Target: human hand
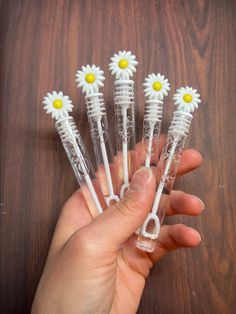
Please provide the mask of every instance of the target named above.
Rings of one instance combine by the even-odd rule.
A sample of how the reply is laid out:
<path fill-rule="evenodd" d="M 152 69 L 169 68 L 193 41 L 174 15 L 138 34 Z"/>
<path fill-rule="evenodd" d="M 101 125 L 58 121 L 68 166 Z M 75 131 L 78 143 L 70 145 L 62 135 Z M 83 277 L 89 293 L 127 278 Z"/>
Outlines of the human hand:
<path fill-rule="evenodd" d="M 162 226 L 155 251 L 151 254 L 138 250 L 135 246 L 135 241 L 137 237 L 134 232 L 141 224 L 150 210 L 155 194 L 155 179 L 151 170 L 146 168 L 142 168 L 133 175 L 130 187 L 120 201 L 107 209 L 104 213 L 93 220 L 87 208 L 80 190 L 76 191 L 66 203 L 63 208 L 56 227 L 45 267 L 37 290 L 32 309 L 32 313 L 54 314 L 63 313 L 69 314 L 78 313 L 136 313 L 144 287 L 145 281 L 153 264 L 169 251 L 184 247 L 193 247 L 198 245 L 201 240 L 199 233 L 193 229 L 181 224 Z M 204 208 L 203 202 L 196 197 L 180 191 L 172 191 L 170 198 L 170 204 L 166 215 L 182 214 L 187 215 L 199 215 Z M 200 165 L 202 160 L 200 154 L 194 150 L 184 150 L 178 173 L 179 176 L 196 168 Z"/>

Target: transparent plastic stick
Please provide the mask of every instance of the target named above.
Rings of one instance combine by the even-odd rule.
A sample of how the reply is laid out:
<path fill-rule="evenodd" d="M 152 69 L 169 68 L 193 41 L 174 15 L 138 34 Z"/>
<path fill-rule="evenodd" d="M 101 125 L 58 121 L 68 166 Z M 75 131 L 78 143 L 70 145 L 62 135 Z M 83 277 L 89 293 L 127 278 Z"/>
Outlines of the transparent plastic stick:
<path fill-rule="evenodd" d="M 99 175 L 99 168 L 102 177 L 103 176 L 101 167 L 99 166 L 103 165 L 105 173 L 106 181 L 106 187 L 104 190 L 104 194 L 106 198 L 108 205 L 113 201 L 119 201 L 119 197 L 115 194 L 115 189 L 117 193 L 118 188 L 117 185 L 118 181 L 111 146 L 109 141 L 107 117 L 102 93 L 95 94 L 86 96 L 86 100 L 87 112 L 94 148 L 98 169 L 98 177 Z"/>
<path fill-rule="evenodd" d="M 143 84 L 144 88 L 144 93 L 147 99 L 145 103 L 144 115 L 143 128 L 143 144 L 146 152 L 145 163 L 145 167 L 149 168 L 152 164 L 153 166 L 157 166 L 159 158 L 161 125 L 162 125 L 163 109 L 163 100 L 164 96 L 167 96 L 170 89 L 170 85 L 167 79 L 165 79 L 164 75 L 151 73 L 145 79 Z M 136 229 L 136 234 L 139 234 L 140 229 Z"/>
<path fill-rule="evenodd" d="M 87 94 L 85 95 L 87 113 L 94 149 L 98 171 L 97 173 L 101 183 L 103 193 L 106 199 L 108 205 L 113 202 L 119 200 L 119 198 L 116 194 L 118 191 L 118 180 L 112 151 L 109 139 L 109 135 L 107 117 L 103 94 L 98 92 L 100 87 L 103 86 L 103 81 L 105 78 L 102 70 L 94 65 L 82 66 L 82 70 L 76 72 L 78 87 L 82 87 L 82 91 Z"/>
<path fill-rule="evenodd" d="M 156 100 L 148 100 L 146 102 L 144 115 L 143 130 L 143 136 L 144 146 L 146 151 L 145 166 L 149 168 L 151 163 L 151 159 L 154 160 L 158 161 L 158 156 L 160 136 L 162 119 L 163 105 L 162 101 Z M 154 151 L 155 151 L 157 156 L 154 156 Z"/>
<path fill-rule="evenodd" d="M 157 239 L 160 231 L 160 227 L 163 221 L 169 202 L 169 198 L 175 179 L 181 158 L 181 156 L 185 141 L 188 134 L 192 118 L 192 114 L 189 112 L 193 112 L 200 102 L 200 95 L 196 93 L 197 91 L 191 88 L 187 87 L 183 90 L 177 90 L 177 94 L 173 95 L 176 101 L 176 95 L 180 95 L 176 102 L 179 108 L 175 112 L 168 133 L 166 142 L 163 148 L 160 160 L 158 165 L 159 177 L 156 193 L 151 212 L 147 216 L 140 229 L 139 236 L 135 245 L 140 249 L 149 252 L 153 252 L 156 245 L 155 239 Z M 191 101 L 184 101 L 184 98 Z M 179 104 L 179 99 L 183 99 Z M 182 91 L 182 94 L 179 92 Z"/>
<path fill-rule="evenodd" d="M 52 114 L 52 117 L 56 119 L 55 125 L 74 172 L 86 202 L 93 217 L 102 213 L 106 206 L 99 184 L 83 142 L 75 123 L 73 117 L 69 116 L 68 112 L 72 111 L 73 106 L 68 96 L 64 96 L 62 92 L 56 93 L 55 90 L 52 94 L 48 93 L 43 102 L 45 104 L 44 108 L 47 112 Z"/>
<path fill-rule="evenodd" d="M 120 191 L 120 196 L 122 197 L 125 191 L 129 186 L 129 179 L 131 175 L 131 170 L 133 167 L 132 154 L 135 150 L 135 146 L 136 142 L 135 137 L 135 123 L 134 90 L 134 81 L 129 78 L 133 76 L 133 74 L 136 70 L 136 66 L 138 63 L 135 56 L 129 51 L 120 51 L 119 53 L 114 55 L 111 59 L 112 62 L 109 64 L 109 68 L 116 77 L 114 84 L 115 88 L 114 95 L 115 117 L 116 127 L 116 139 L 118 155 L 122 151 L 123 184 Z"/>
<path fill-rule="evenodd" d="M 130 80 L 126 81 L 117 80 L 115 83 L 114 101 L 115 107 L 116 134 L 116 138 L 117 148 L 118 152 L 122 150 L 123 179 L 124 183 L 121 188 L 120 195 L 122 197 L 125 191 L 129 186 L 129 182 L 131 163 L 132 162 L 131 157 L 129 154 L 130 151 L 135 151 L 135 123 L 134 100 L 134 95 L 133 88 L 134 82 Z"/>
<path fill-rule="evenodd" d="M 91 195 L 92 199 L 99 214 L 103 213 L 103 209 L 98 197 L 99 193 L 101 198 L 102 193 L 99 186 L 95 186 L 93 182 L 96 178 L 92 165 L 90 161 L 83 142 L 81 137 L 77 129 L 73 117 L 69 117 L 56 121 L 55 126 L 61 139 L 63 145 L 75 174 L 78 182 L 82 189 L 82 192 L 84 187 L 86 184 Z M 88 202 L 87 194 L 85 198 Z"/>
<path fill-rule="evenodd" d="M 165 79 L 164 75 L 151 73 L 145 78 L 143 86 L 144 86 L 144 93 L 147 99 L 145 103 L 144 115 L 143 132 L 143 136 L 144 146 L 146 151 L 145 166 L 150 168 L 151 161 L 158 162 L 159 149 L 160 135 L 161 127 L 163 112 L 163 101 L 164 96 L 167 96 L 170 89 L 170 85 L 167 78 Z"/>

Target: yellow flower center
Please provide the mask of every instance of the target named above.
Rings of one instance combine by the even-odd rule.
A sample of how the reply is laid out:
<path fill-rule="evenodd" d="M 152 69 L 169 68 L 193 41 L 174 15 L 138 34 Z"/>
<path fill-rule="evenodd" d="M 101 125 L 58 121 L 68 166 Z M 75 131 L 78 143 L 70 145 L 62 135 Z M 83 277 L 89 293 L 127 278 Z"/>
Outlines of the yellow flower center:
<path fill-rule="evenodd" d="M 184 94 L 183 99 L 186 103 L 188 103 L 192 102 L 192 95 L 188 94 Z"/>
<path fill-rule="evenodd" d="M 95 79 L 95 75 L 92 73 L 88 73 L 87 75 L 86 73 L 85 80 L 88 84 L 90 84 L 94 83 Z"/>
<path fill-rule="evenodd" d="M 162 88 L 162 84 L 161 83 L 157 81 L 158 82 L 154 82 L 152 86 L 155 91 L 160 91 Z"/>
<path fill-rule="evenodd" d="M 57 99 L 53 101 L 53 107 L 57 109 L 61 109 L 63 107 L 63 103 L 62 100 L 58 99 Z"/>
<path fill-rule="evenodd" d="M 129 64 L 127 60 L 125 59 L 121 59 L 118 63 L 119 68 L 123 69 L 127 68 Z"/>

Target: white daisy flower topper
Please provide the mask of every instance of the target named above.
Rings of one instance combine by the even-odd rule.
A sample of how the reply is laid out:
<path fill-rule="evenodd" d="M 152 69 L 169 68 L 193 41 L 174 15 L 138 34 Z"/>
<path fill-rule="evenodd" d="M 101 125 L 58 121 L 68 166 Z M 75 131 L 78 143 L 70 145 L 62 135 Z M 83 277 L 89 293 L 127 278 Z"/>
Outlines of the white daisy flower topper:
<path fill-rule="evenodd" d="M 152 73 L 153 74 L 150 74 L 146 77 L 143 85 L 144 87 L 144 92 L 146 97 L 150 99 L 157 100 L 163 100 L 164 96 L 166 96 L 168 95 L 168 91 L 170 91 L 170 85 L 167 78 L 166 80 L 163 74 L 162 76 L 160 73 L 156 74 Z"/>
<path fill-rule="evenodd" d="M 117 81 L 118 79 L 123 80 L 127 80 L 131 77 L 132 77 L 134 72 L 136 72 L 136 67 L 138 63 L 134 54 L 133 56 L 130 51 L 125 52 L 127 51 L 123 50 L 125 51 L 120 51 L 112 57 L 111 56 L 111 61 L 113 61 L 109 64 L 109 68 L 113 76 L 115 74 Z"/>
<path fill-rule="evenodd" d="M 82 92 L 86 94 L 87 96 L 99 92 L 99 88 L 104 86 L 103 81 L 105 80 L 104 73 L 100 68 L 95 66 L 96 65 L 89 66 L 91 65 L 85 65 L 87 66 L 82 66 L 82 70 L 77 71 L 76 76 L 76 82 L 78 83 L 77 87 L 82 87 Z"/>
<path fill-rule="evenodd" d="M 43 104 L 47 114 L 51 114 L 53 118 L 57 120 L 63 118 L 68 117 L 68 112 L 71 112 L 73 107 L 72 103 L 68 96 L 64 95 L 61 91 L 58 94 L 55 90 L 51 93 L 46 93 L 48 94 L 44 98 Z"/>
<path fill-rule="evenodd" d="M 177 105 L 178 110 L 188 113 L 190 113 L 194 112 L 194 110 L 198 108 L 198 104 L 201 103 L 200 96 L 201 95 L 197 93 L 197 90 L 192 88 L 193 87 L 185 86 L 187 87 L 182 87 L 176 90 L 176 92 L 173 97 L 173 98 L 175 105 Z"/>

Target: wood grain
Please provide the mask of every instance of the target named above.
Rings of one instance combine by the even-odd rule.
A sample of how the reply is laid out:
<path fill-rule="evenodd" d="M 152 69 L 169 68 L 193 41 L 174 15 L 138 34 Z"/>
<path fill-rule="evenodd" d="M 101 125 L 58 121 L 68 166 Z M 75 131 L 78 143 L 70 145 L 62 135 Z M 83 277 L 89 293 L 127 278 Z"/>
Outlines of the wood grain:
<path fill-rule="evenodd" d="M 0 236 L 1 241 L 0 276 L 1 280 L 0 297 L 0 314 L 29 313 L 33 296 L 44 264 L 53 230 L 62 205 L 77 185 L 51 120 L 43 112 L 41 102 L 45 93 L 54 89 L 61 90 L 70 95 L 76 107 L 74 115 L 90 152 L 93 157 L 91 140 L 88 135 L 88 126 L 83 106 L 83 99 L 74 82 L 74 74 L 83 64 L 94 63 L 102 67 L 106 75 L 105 97 L 111 125 L 113 121 L 112 84 L 107 65 L 112 54 L 121 49 L 129 49 L 135 53 L 139 62 L 136 78 L 137 101 L 136 106 L 137 136 L 140 140 L 143 111 L 143 98 L 140 85 L 147 73 L 160 71 L 168 77 L 173 89 L 189 83 L 199 89 L 203 100 L 201 108 L 194 118 L 191 135 L 187 146 L 199 149 L 204 156 L 204 164 L 201 169 L 180 179 L 176 187 L 195 194 L 204 200 L 207 211 L 199 218 L 179 217 L 171 220 L 190 224 L 201 232 L 203 240 L 199 248 L 192 250 L 183 250 L 170 254 L 154 267 L 147 282 L 138 313 L 142 314 L 163 313 L 167 314 L 200 313 L 235 313 L 236 305 L 235 229 L 236 221 L 234 208 L 236 201 L 235 125 L 236 111 L 236 70 L 235 63 L 236 2 L 232 0 L 193 0 L 187 1 L 161 0 L 98 1 L 68 0 L 0 0 L 0 162 L 1 168 L 0 191 Z M 165 126 L 167 126 L 172 110 L 171 97 L 167 98 L 165 113 Z"/>

